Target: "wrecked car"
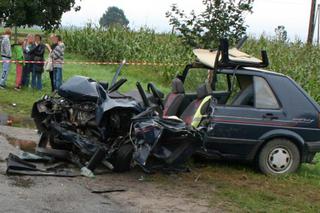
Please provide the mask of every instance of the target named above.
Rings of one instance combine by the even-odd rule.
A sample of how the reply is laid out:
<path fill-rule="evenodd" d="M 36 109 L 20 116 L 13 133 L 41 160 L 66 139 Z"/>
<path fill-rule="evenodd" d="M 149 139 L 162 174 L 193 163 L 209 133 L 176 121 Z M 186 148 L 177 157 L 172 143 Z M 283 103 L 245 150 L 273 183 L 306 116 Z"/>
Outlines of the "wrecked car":
<path fill-rule="evenodd" d="M 165 101 L 163 115 L 167 117 L 174 116 L 179 118 L 188 126 L 192 126 L 201 132 L 202 147 L 196 152 L 202 156 L 213 159 L 228 159 L 255 162 L 262 173 L 275 175 L 291 173 L 296 171 L 301 163 L 311 163 L 316 153 L 320 151 L 320 106 L 291 78 L 282 74 L 260 69 L 268 66 L 269 62 L 266 51 L 261 52 L 262 60 L 249 56 L 235 48 L 230 49 L 227 41 L 223 40 L 218 51 L 204 50 L 193 50 L 198 60 L 187 66 L 183 73 L 173 81 L 173 89 Z M 205 97 L 215 99 L 216 103 L 213 110 L 206 111 L 202 104 Z M 212 91 L 203 96 L 196 92 L 196 87 L 205 82 Z M 183 140 L 194 139 L 187 135 Z"/>
<path fill-rule="evenodd" d="M 122 94 L 117 90 L 128 80 L 124 79 L 117 80 L 121 69 L 125 62 L 117 70 L 110 87 L 107 83 L 102 83 L 86 77 L 80 76 L 75 76 L 71 78 L 62 85 L 58 91 L 49 96 L 47 94 L 40 100 L 35 103 L 32 110 L 32 117 L 41 135 L 40 141 L 37 149 L 45 148 L 49 146 L 55 150 L 67 150 L 74 154 L 78 159 L 76 161 L 82 168 L 90 159 L 92 162 L 94 156 L 104 160 L 105 164 L 109 166 L 112 170 L 121 172 L 129 169 L 133 151 L 133 147 L 130 141 L 126 140 L 131 124 L 131 118 L 145 110 L 147 106 L 144 106 L 141 98 L 137 97 L 142 89 L 141 83 L 137 83 L 138 93 L 136 92 L 129 95 Z M 154 99 L 152 95 L 148 94 L 145 98 Z M 75 162 L 74 158 L 70 160 Z"/>

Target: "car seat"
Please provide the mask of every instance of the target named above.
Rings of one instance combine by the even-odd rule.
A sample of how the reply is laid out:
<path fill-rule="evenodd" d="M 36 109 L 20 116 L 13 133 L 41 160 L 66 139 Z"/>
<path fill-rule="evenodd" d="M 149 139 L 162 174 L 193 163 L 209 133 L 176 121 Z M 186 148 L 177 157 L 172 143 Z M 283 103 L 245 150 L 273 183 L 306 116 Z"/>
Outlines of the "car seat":
<path fill-rule="evenodd" d="M 248 86 L 237 94 L 237 95 L 234 99 L 231 105 L 234 106 L 254 106 L 254 92 L 253 85 L 250 85 Z"/>
<path fill-rule="evenodd" d="M 170 116 L 174 116 L 176 115 L 181 104 L 185 96 L 185 92 L 183 83 L 180 79 L 176 78 L 172 81 L 172 91 L 168 95 L 166 98 L 164 105 L 163 116 L 166 117 Z"/>
<path fill-rule="evenodd" d="M 206 84 L 202 84 L 197 90 L 197 96 L 196 100 L 192 101 L 184 111 L 180 117 L 187 125 L 191 125 L 195 127 L 198 127 L 199 123 L 200 124 L 201 115 L 205 114 L 201 108 L 206 105 L 207 106 L 209 105 L 204 103 L 208 103 L 211 98 L 211 87 Z M 200 120 L 199 121 L 193 121 L 197 113 L 200 116 L 200 118 L 196 118 Z"/>

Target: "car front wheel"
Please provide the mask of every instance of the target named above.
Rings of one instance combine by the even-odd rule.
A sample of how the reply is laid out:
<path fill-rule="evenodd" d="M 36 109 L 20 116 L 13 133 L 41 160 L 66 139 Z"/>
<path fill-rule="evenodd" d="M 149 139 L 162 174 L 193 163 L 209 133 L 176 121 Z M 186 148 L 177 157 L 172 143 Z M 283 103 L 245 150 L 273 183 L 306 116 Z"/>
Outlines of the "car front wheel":
<path fill-rule="evenodd" d="M 299 150 L 295 144 L 290 141 L 286 139 L 273 139 L 266 144 L 262 149 L 258 157 L 258 164 L 259 168 L 264 174 L 271 175 L 278 175 L 292 173 L 296 171 L 299 167 L 300 163 L 300 154 Z"/>

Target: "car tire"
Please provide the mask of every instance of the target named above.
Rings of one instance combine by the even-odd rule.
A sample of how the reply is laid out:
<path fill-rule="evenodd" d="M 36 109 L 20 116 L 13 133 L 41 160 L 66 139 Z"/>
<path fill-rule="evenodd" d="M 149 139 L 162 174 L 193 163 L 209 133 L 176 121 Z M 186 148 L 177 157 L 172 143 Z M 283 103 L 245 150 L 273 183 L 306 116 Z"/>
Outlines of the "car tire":
<path fill-rule="evenodd" d="M 264 174 L 271 175 L 279 175 L 292 173 L 296 171 L 299 167 L 301 162 L 300 159 L 300 153 L 298 147 L 294 143 L 289 140 L 285 139 L 273 139 L 265 144 L 261 150 L 258 157 L 258 164 L 259 168 Z"/>
<path fill-rule="evenodd" d="M 128 143 L 129 144 L 123 144 L 115 153 L 111 160 L 111 162 L 114 168 L 113 171 L 121 173 L 121 172 L 125 172 L 130 170 L 132 167 L 132 160 L 133 156 L 134 148 L 132 144 Z"/>

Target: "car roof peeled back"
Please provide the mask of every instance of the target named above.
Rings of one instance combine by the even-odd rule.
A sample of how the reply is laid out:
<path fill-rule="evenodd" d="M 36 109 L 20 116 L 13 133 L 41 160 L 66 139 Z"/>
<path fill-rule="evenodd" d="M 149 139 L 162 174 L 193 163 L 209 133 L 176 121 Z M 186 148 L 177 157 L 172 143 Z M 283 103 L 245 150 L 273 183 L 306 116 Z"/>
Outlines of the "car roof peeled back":
<path fill-rule="evenodd" d="M 218 52 L 218 50 L 197 49 L 196 49 L 192 51 L 196 56 L 198 61 L 203 64 L 213 69 L 214 69 L 216 63 Z M 233 48 L 229 50 L 229 59 L 233 61 L 236 61 L 250 63 L 262 63 L 262 60 L 258 59 L 247 54 L 235 48 Z M 221 54 L 220 56 L 219 54 L 219 60 L 223 59 L 222 58 Z"/>

